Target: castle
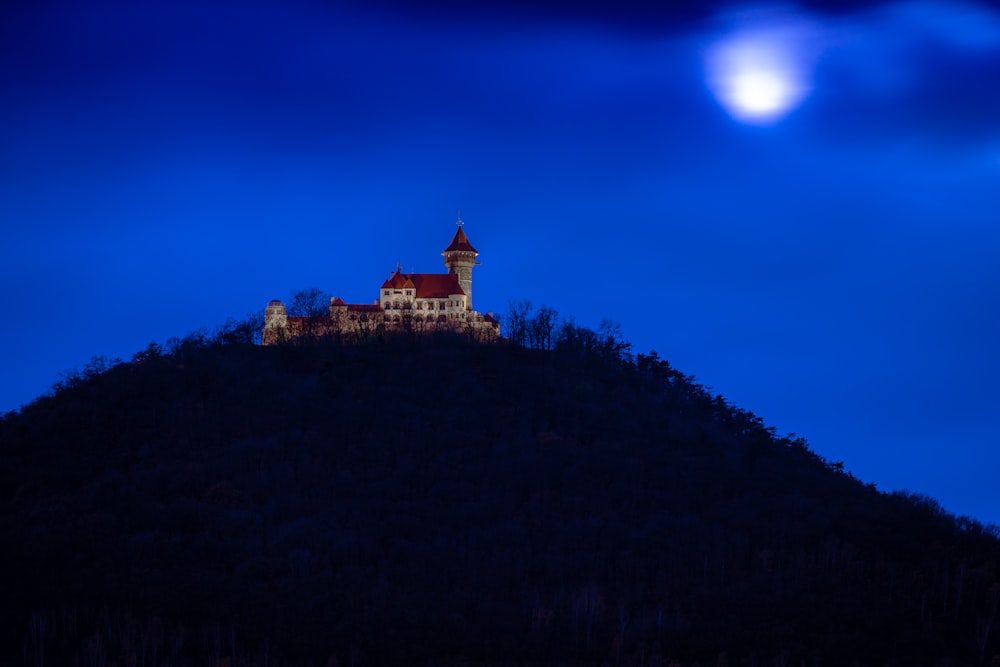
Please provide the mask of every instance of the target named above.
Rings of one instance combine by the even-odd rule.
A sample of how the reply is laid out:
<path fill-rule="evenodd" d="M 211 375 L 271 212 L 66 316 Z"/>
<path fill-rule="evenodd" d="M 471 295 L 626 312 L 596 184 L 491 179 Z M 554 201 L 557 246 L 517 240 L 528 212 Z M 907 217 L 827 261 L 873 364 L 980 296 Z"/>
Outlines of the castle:
<path fill-rule="evenodd" d="M 392 276 L 382 284 L 378 298 L 371 304 L 348 304 L 338 297 L 331 297 L 328 315 L 312 316 L 289 316 L 282 301 L 273 300 L 266 306 L 263 345 L 273 345 L 304 337 L 346 336 L 361 339 L 384 332 L 415 332 L 448 331 L 469 333 L 483 340 L 499 336 L 499 324 L 491 314 L 482 315 L 472 309 L 472 270 L 479 263 L 475 260 L 479 254 L 469 241 L 464 229 L 464 222 L 459 218 L 458 228 L 450 243 L 442 253 L 448 274 L 403 273 L 399 265 Z"/>

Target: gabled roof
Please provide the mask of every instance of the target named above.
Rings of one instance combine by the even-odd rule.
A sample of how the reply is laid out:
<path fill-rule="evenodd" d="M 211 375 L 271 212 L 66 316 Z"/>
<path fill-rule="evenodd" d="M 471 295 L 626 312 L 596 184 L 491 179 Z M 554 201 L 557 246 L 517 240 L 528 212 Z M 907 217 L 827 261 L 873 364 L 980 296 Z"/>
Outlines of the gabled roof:
<path fill-rule="evenodd" d="M 470 252 L 478 254 L 478 253 L 469 241 L 462 226 L 459 226 L 449 246 L 443 251 L 444 253 L 453 252 Z"/>
<path fill-rule="evenodd" d="M 400 270 L 397 270 L 382 286 L 382 288 L 388 288 L 401 289 L 408 286 L 405 283 L 410 282 L 406 274 L 402 274 Z"/>
<path fill-rule="evenodd" d="M 452 295 L 464 295 L 465 293 L 458 280 L 458 276 L 454 274 L 404 274 L 398 271 L 383 284 L 382 288 L 392 288 L 396 289 L 415 288 L 417 298 L 446 298 Z"/>
<path fill-rule="evenodd" d="M 416 286 L 416 298 L 446 298 L 452 295 L 464 295 L 465 293 L 458 280 L 458 276 L 454 274 L 412 274 L 410 277 Z"/>

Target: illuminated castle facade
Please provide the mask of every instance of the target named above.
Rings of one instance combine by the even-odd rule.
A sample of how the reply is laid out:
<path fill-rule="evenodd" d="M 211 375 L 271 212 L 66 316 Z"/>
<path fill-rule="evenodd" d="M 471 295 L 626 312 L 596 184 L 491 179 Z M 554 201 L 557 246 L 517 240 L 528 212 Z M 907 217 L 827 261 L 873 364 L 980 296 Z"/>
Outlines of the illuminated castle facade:
<path fill-rule="evenodd" d="M 490 314 L 482 315 L 472 309 L 472 273 L 478 253 L 469 241 L 460 218 L 457 230 L 449 245 L 442 253 L 448 273 L 442 274 L 403 273 L 400 266 L 381 286 L 378 299 L 372 304 L 348 304 L 338 297 L 331 298 L 328 315 L 306 317 L 288 315 L 284 304 L 276 299 L 266 307 L 263 345 L 272 345 L 303 337 L 347 336 L 361 339 L 384 332 L 426 332 L 443 330 L 468 333 L 480 338 L 493 338 L 499 335 L 499 324 Z"/>

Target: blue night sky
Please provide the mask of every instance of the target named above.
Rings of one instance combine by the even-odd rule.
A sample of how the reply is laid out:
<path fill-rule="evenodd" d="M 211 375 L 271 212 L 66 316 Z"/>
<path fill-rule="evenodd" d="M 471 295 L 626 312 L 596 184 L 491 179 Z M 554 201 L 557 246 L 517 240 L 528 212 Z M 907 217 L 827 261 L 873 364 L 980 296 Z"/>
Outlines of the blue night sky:
<path fill-rule="evenodd" d="M 0 271 L 6 324 L 0 329 L 0 411 L 18 408 L 95 355 L 128 358 L 140 348 L 264 308 L 268 301 L 312 285 L 352 302 L 371 302 L 398 260 L 407 271 L 444 272 L 440 254 L 453 233 L 458 208 L 484 265 L 475 271 L 475 308 L 502 313 L 512 299 L 548 305 L 586 326 L 616 319 L 637 351 L 656 350 L 673 365 L 785 433 L 801 434 L 820 453 L 882 489 L 907 489 L 937 497 L 949 511 L 999 523 L 1000 304 L 1000 11 L 988 5 L 945 1 L 840 4 L 676 4 L 652 9 L 642 2 L 424 3 L 419 11 L 395 2 L 368 3 L 151 0 L 147 2 L 15 0 L 0 8 Z"/>

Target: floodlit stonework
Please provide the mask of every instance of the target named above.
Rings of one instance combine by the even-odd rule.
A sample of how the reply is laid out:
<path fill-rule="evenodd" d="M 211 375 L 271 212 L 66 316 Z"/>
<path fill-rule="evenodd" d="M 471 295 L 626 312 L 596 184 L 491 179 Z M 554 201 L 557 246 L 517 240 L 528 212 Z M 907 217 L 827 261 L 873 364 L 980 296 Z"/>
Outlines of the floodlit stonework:
<path fill-rule="evenodd" d="M 275 299 L 266 307 L 263 345 L 272 345 L 307 337 L 317 338 L 339 336 L 361 339 L 387 332 L 416 332 L 449 331 L 467 333 L 485 340 L 499 336 L 499 324 L 491 314 L 482 314 L 472 309 L 472 270 L 477 264 L 478 253 L 469 241 L 463 227 L 464 223 L 459 219 L 457 230 L 449 245 L 442 253 L 448 273 L 442 274 L 403 273 L 400 267 L 380 288 L 379 297 L 371 304 L 348 304 L 338 297 L 331 297 L 328 315 L 308 317 L 288 315 L 284 303 Z"/>

